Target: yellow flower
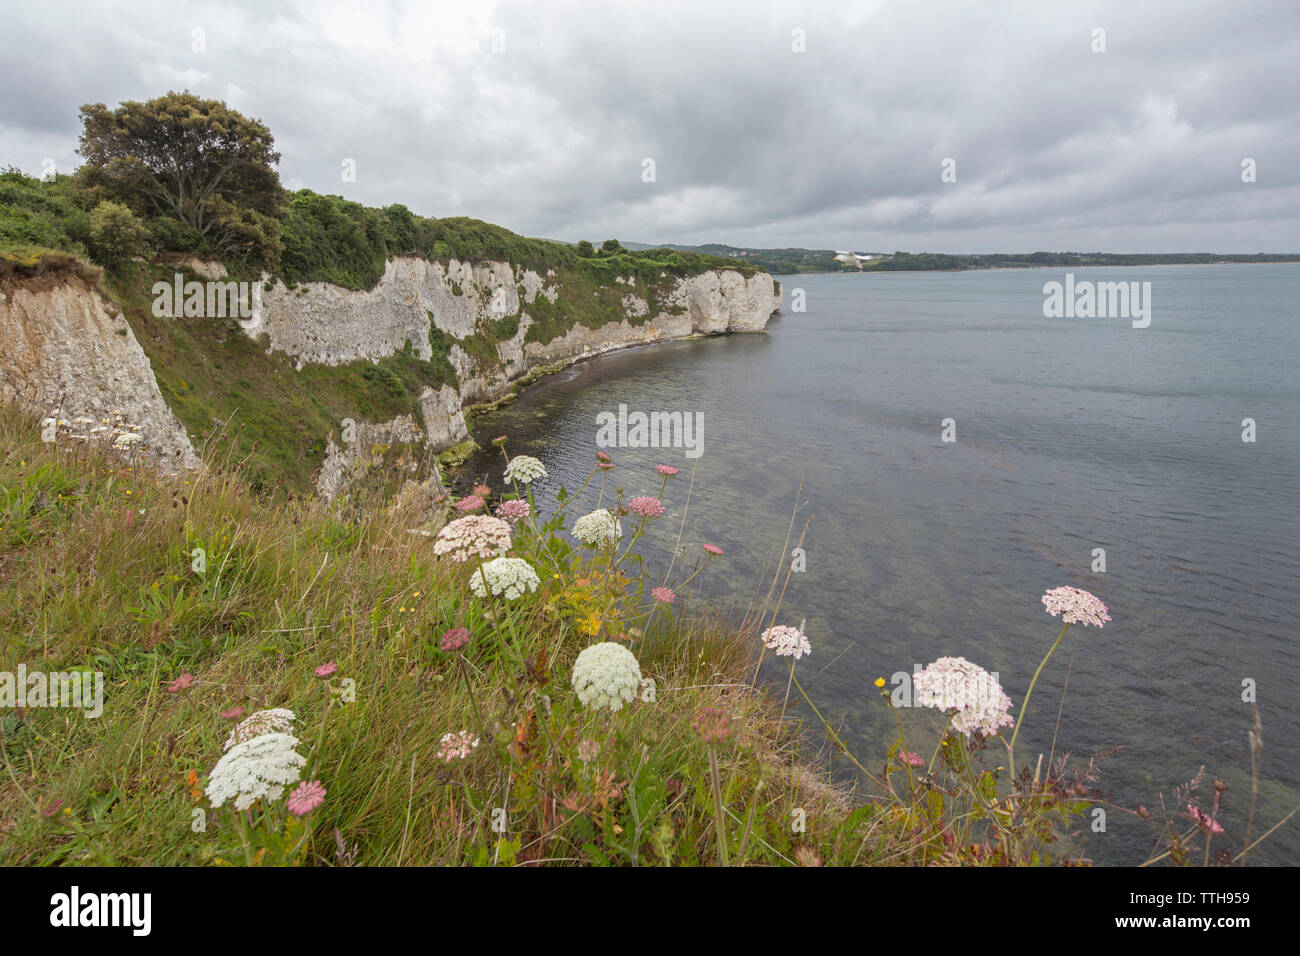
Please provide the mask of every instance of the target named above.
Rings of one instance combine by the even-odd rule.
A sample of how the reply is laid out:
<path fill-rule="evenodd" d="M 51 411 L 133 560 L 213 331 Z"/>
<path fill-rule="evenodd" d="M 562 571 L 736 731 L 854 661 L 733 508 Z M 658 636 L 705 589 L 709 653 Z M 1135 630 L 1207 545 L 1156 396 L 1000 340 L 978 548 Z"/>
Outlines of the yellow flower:
<path fill-rule="evenodd" d="M 875 682 L 875 686 L 882 689 L 885 685 L 885 680 L 882 676 L 882 678 L 877 678 Z"/>

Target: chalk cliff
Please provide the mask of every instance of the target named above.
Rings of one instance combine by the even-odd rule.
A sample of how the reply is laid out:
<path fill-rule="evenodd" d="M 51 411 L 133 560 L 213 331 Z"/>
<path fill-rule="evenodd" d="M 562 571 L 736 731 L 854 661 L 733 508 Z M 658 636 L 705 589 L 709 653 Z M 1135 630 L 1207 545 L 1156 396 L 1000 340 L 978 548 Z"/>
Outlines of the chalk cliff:
<path fill-rule="evenodd" d="M 456 384 L 424 388 L 418 399 L 421 423 L 404 417 L 388 422 L 356 422 L 360 430 L 352 452 L 329 436 L 316 490 L 330 499 L 345 490 L 350 472 L 367 458 L 361 448 L 399 436 L 406 442 L 413 427 L 430 450 L 443 449 L 468 437 L 462 407 L 499 395 L 531 369 L 625 347 L 701 334 L 762 331 L 782 299 L 770 274 L 717 269 L 678 279 L 662 275 L 652 295 L 631 275 L 613 280 L 628 287 L 616 316 L 595 328 L 576 323 L 546 342 L 529 333 L 541 308 L 554 320 L 559 279 L 503 261 L 441 263 L 411 256 L 389 259 L 383 276 L 373 289 L 355 291 L 320 282 L 293 287 L 263 279 L 253 314 L 239 323 L 248 337 L 290 357 L 297 368 L 381 360 L 408 347 L 423 360 L 433 358 L 435 342 L 441 344 L 456 376 Z M 0 355 L 0 398 L 19 403 L 47 416 L 102 418 L 119 409 L 141 427 L 152 454 L 194 468 L 199 462 L 184 428 L 168 407 L 146 356 L 121 311 L 81 278 L 63 277 L 9 281 L 0 290 L 0 329 L 8 346 Z M 224 269 L 218 263 L 188 262 L 184 264 L 209 280 L 223 277 Z M 484 339 L 484 330 L 503 323 L 511 337 Z"/>
<path fill-rule="evenodd" d="M 148 359 L 121 311 L 81 277 L 45 277 L 0 282 L 0 338 L 5 344 L 0 353 L 0 401 L 15 403 L 43 416 L 70 423 L 88 419 L 84 426 L 73 427 L 73 433 L 99 432 L 116 421 L 133 426 L 146 438 L 151 456 L 174 469 L 195 467 L 200 463 L 185 430 L 163 398 Z"/>

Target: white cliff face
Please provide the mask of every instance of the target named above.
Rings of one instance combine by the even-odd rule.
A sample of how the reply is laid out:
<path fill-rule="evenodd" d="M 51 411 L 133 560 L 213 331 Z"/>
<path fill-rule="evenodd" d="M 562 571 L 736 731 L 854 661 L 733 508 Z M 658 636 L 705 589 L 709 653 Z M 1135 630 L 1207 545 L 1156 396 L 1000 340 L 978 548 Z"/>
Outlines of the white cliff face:
<path fill-rule="evenodd" d="M 291 290 L 278 280 L 269 291 L 262 289 L 254 316 L 239 323 L 249 337 L 267 336 L 269 349 L 287 354 L 299 364 L 336 365 L 359 360 L 379 360 L 403 349 L 408 341 L 420 358 L 431 358 L 430 324 L 454 340 L 447 355 L 457 374 L 459 387 L 426 388 L 419 398 L 425 446 L 436 451 L 468 438 L 462 406 L 498 396 L 515 380 L 537 366 L 578 359 L 625 347 L 701 334 L 763 330 L 782 300 L 770 275 L 717 270 L 678 280 L 657 295 L 655 309 L 635 291 L 635 277 L 618 278 L 630 290 L 622 298 L 622 318 L 591 329 L 580 325 L 546 343 L 525 341 L 533 320 L 528 309 L 542 296 L 554 304 L 558 294 L 553 273 L 544 275 L 503 262 L 432 262 L 411 256 L 390 260 L 379 283 L 369 291 L 352 291 L 325 283 L 308 283 Z M 83 415 L 97 421 L 119 410 L 140 427 L 151 453 L 193 467 L 200 463 L 180 422 L 165 404 L 147 357 L 117 309 L 81 280 L 53 277 L 0 284 L 0 332 L 8 346 L 0 354 L 0 398 L 69 420 Z M 355 449 L 386 443 L 417 425 L 413 420 L 356 424 L 367 431 L 352 449 L 330 445 L 317 482 L 325 498 L 339 493 L 366 457 Z M 457 343 L 506 316 L 519 316 L 517 334 L 496 345 L 497 362 L 486 362 Z M 208 278 L 220 278 L 226 273 L 219 263 L 196 260 L 183 263 Z"/>
<path fill-rule="evenodd" d="M 547 343 L 525 341 L 533 320 L 527 309 L 541 295 L 553 303 L 558 293 L 545 276 L 501 262 L 466 263 L 454 259 L 447 265 L 406 256 L 389 261 L 380 282 L 370 291 L 351 291 L 324 283 L 308 283 L 292 291 L 279 282 L 262 296 L 258 317 L 241 325 L 250 336 L 268 335 L 270 348 L 290 354 L 298 363 L 339 364 L 360 359 L 378 360 L 403 348 L 408 341 L 421 358 L 430 357 L 429 324 L 461 341 L 500 317 L 519 315 L 519 329 L 511 339 L 497 343 L 497 363 L 486 363 L 454 342 L 447 353 L 460 387 L 425 391 L 420 403 L 429 447 L 444 448 L 469 437 L 461 411 L 464 405 L 493 398 L 535 366 L 587 357 L 625 347 L 702 334 L 762 331 L 782 302 L 769 273 L 746 276 L 732 270 L 717 270 L 678 280 L 666 294 L 661 293 L 655 315 L 645 299 L 630 291 L 622 300 L 623 319 L 593 329 L 580 325 Z M 338 465 L 347 457 L 333 450 L 317 487 L 329 498 L 341 488 Z M 618 282 L 634 288 L 635 277 L 617 277 Z"/>
<path fill-rule="evenodd" d="M 0 401 L 15 403 L 41 415 L 69 421 L 85 417 L 98 424 L 120 412 L 125 422 L 138 427 L 144 454 L 169 469 L 196 468 L 200 463 L 186 432 L 161 395 L 150 362 L 125 319 L 89 285 L 78 278 L 49 278 L 0 284 L 0 341 L 6 343 L 0 353 Z"/>
<path fill-rule="evenodd" d="M 430 312 L 438 329 L 462 339 L 474 333 L 481 323 L 520 312 L 520 286 L 527 304 L 543 293 L 546 278 L 530 270 L 516 270 L 507 262 L 464 263 L 454 259 L 447 265 L 413 257 L 391 259 L 374 289 L 356 291 L 321 282 L 306 283 L 292 290 L 277 280 L 271 289 L 262 291 L 260 315 L 241 324 L 250 336 L 268 335 L 270 348 L 292 356 L 300 363 L 336 365 L 361 359 L 378 360 L 402 349 L 408 340 L 419 357 L 427 359 L 432 355 L 429 342 Z"/>

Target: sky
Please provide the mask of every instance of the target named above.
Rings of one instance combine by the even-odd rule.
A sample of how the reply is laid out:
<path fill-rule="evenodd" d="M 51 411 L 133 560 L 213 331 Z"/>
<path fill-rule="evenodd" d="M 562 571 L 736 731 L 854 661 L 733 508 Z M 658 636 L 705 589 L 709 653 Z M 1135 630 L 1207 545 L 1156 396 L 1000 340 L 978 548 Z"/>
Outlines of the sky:
<path fill-rule="evenodd" d="M 1115 3 L 893 2 L 775 3 L 757 1 L 547 2 L 199 2 L 72 3 L 5 0 L 0 29 L 0 166 L 69 171 L 78 165 L 79 105 L 141 100 L 184 88 L 267 123 L 281 153 L 281 182 L 374 205 L 399 202 L 427 216 L 467 215 L 548 239 L 851 249 L 861 252 L 926 251 L 1300 252 L 1300 2 L 1125 0 Z"/>

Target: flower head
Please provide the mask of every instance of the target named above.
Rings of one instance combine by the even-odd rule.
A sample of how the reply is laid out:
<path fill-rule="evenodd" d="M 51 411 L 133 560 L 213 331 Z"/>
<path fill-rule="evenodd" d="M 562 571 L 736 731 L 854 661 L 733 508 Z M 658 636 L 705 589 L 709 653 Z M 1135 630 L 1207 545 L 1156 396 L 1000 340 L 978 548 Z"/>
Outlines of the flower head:
<path fill-rule="evenodd" d="M 485 502 L 484 498 L 476 494 L 472 494 L 463 498 L 456 502 L 455 507 L 462 512 L 475 512 L 481 509 L 485 506 Z"/>
<path fill-rule="evenodd" d="M 613 548 L 622 535 L 621 523 L 608 509 L 599 509 L 579 518 L 575 522 L 572 534 L 586 545 L 599 548 Z"/>
<path fill-rule="evenodd" d="M 221 712 L 221 718 L 228 720 L 237 720 L 242 717 L 245 711 L 242 706 L 236 706 Z"/>
<path fill-rule="evenodd" d="M 457 759 L 464 759 L 480 744 L 480 740 L 467 731 L 443 734 L 440 740 L 440 746 L 437 756 L 442 761 L 449 763 Z"/>
<path fill-rule="evenodd" d="M 897 755 L 899 762 L 905 766 L 916 767 L 920 767 L 925 765 L 925 760 L 919 753 L 900 750 Z"/>
<path fill-rule="evenodd" d="M 661 502 L 656 498 L 648 496 L 638 496 L 628 501 L 627 508 L 629 512 L 645 518 L 656 518 L 664 515 L 665 509 Z"/>
<path fill-rule="evenodd" d="M 675 599 L 675 592 L 671 589 L 667 587 L 657 587 L 652 590 L 652 596 L 656 601 L 668 604 L 672 604 Z"/>
<path fill-rule="evenodd" d="M 496 512 L 497 517 L 505 520 L 512 524 L 530 516 L 531 508 L 529 502 L 521 499 L 510 499 L 501 502 L 497 507 Z"/>
<path fill-rule="evenodd" d="M 466 627 L 457 627 L 445 631 L 441 637 L 440 644 L 440 649 L 445 652 L 456 652 L 468 644 L 471 638 L 471 633 Z"/>
<path fill-rule="evenodd" d="M 667 477 L 671 477 L 678 474 L 678 469 L 673 466 L 665 464 L 660 464 L 655 467 L 657 472 Z"/>
<path fill-rule="evenodd" d="M 722 743 L 730 734 L 729 717 L 724 711 L 717 707 L 704 707 L 698 713 L 692 724 L 693 728 L 706 744 L 714 745 Z"/>
<path fill-rule="evenodd" d="M 1224 828 L 1214 819 L 1208 814 L 1196 807 L 1192 804 L 1188 802 L 1187 809 L 1189 814 L 1193 821 L 1205 832 L 1216 835 L 1224 833 Z"/>
<path fill-rule="evenodd" d="M 608 641 L 589 646 L 579 654 L 573 666 L 571 684 L 583 706 L 596 710 L 605 709 L 615 712 L 634 699 L 641 685 L 641 674 L 638 662 L 630 650 L 618 643 Z"/>
<path fill-rule="evenodd" d="M 320 781 L 304 781 L 289 795 L 286 805 L 289 812 L 296 816 L 302 816 L 319 806 L 323 802 L 327 792 Z"/>
<path fill-rule="evenodd" d="M 492 491 L 488 485 L 480 484 L 473 487 L 472 494 L 485 499 L 489 497 Z"/>
<path fill-rule="evenodd" d="M 505 480 L 527 484 L 539 478 L 547 477 L 547 473 L 541 461 L 534 457 L 521 455 L 511 460 L 504 473 Z"/>
<path fill-rule="evenodd" d="M 284 787 L 297 781 L 306 760 L 297 750 L 298 739 L 287 733 L 274 732 L 257 735 L 231 747 L 212 770 L 206 793 L 214 808 L 218 808 L 231 798 L 237 811 L 244 811 L 259 799 L 278 800 L 282 796 Z"/>
<path fill-rule="evenodd" d="M 951 723 L 953 729 L 967 736 L 977 731 L 986 736 L 994 736 L 1002 726 L 1010 726 L 1015 722 L 1010 715 L 1011 702 L 995 677 L 963 657 L 942 657 L 919 672 L 913 679 L 916 705 L 954 712 Z"/>
<path fill-rule="evenodd" d="M 724 554 L 724 550 L 715 544 L 705 543 L 702 546 L 703 550 L 709 554 L 715 556 L 720 556 Z"/>
<path fill-rule="evenodd" d="M 598 755 L 600 750 L 600 746 L 596 741 L 585 739 L 578 744 L 578 755 L 580 760 L 585 763 L 588 763 Z"/>
<path fill-rule="evenodd" d="M 1088 591 L 1072 587 L 1059 587 L 1048 591 L 1041 597 L 1048 613 L 1054 616 L 1061 616 L 1065 623 L 1089 625 L 1100 628 L 1107 622 L 1111 621 L 1106 605 Z"/>
<path fill-rule="evenodd" d="M 602 450 L 598 450 L 596 453 L 597 460 L 603 463 L 610 463 L 612 460 L 610 455 Z"/>
<path fill-rule="evenodd" d="M 511 545 L 510 525 L 502 519 L 484 515 L 471 515 L 451 522 L 437 533 L 434 544 L 434 553 L 439 556 L 448 555 L 455 562 L 462 563 L 473 557 L 492 558 L 508 549 Z"/>
<path fill-rule="evenodd" d="M 174 693 L 188 689 L 193 685 L 194 679 L 193 675 L 188 673 L 184 673 L 168 685 L 167 692 Z"/>
<path fill-rule="evenodd" d="M 235 727 L 223 746 L 223 750 L 228 751 L 238 743 L 247 741 L 255 737 L 271 733 L 291 734 L 296 716 L 292 710 L 281 708 L 257 710 Z"/>
<path fill-rule="evenodd" d="M 765 630 L 761 635 L 761 639 L 766 647 L 779 656 L 792 656 L 796 661 L 804 655 L 811 654 L 811 647 L 807 636 L 798 628 L 790 626 L 778 625 Z"/>
<path fill-rule="evenodd" d="M 499 557 L 485 563 L 481 569 L 476 569 L 470 579 L 471 591 L 480 598 L 485 598 L 490 590 L 493 595 L 502 595 L 508 600 L 512 600 L 537 590 L 540 581 L 534 569 L 525 559 L 517 558 Z"/>
<path fill-rule="evenodd" d="M 335 661 L 330 661 L 315 668 L 314 672 L 316 677 L 324 679 L 333 675 L 339 667 Z"/>

